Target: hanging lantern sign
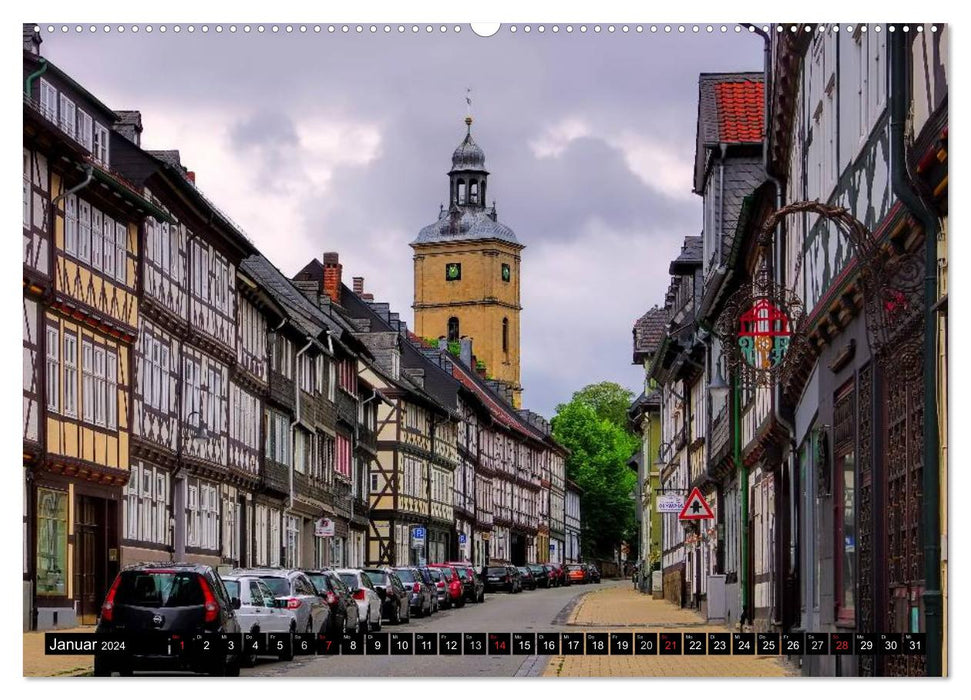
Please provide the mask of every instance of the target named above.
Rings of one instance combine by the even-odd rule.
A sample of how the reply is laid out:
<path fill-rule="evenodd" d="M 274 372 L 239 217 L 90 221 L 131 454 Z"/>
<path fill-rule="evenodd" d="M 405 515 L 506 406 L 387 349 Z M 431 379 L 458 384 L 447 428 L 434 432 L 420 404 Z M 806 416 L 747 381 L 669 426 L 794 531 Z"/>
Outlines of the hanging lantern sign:
<path fill-rule="evenodd" d="M 741 313 L 738 320 L 738 348 L 743 360 L 752 368 L 765 371 L 772 370 L 780 365 L 788 350 L 791 336 L 791 326 L 788 314 L 781 308 L 771 303 L 767 297 L 759 297 L 754 300 L 753 305 Z"/>
<path fill-rule="evenodd" d="M 785 370 L 795 350 L 801 346 L 801 326 L 804 319 L 804 307 L 801 300 L 790 290 L 773 282 L 764 267 L 754 276 L 752 283 L 739 289 L 728 299 L 714 330 L 721 340 L 726 363 L 750 385 L 768 385 L 776 381 Z"/>

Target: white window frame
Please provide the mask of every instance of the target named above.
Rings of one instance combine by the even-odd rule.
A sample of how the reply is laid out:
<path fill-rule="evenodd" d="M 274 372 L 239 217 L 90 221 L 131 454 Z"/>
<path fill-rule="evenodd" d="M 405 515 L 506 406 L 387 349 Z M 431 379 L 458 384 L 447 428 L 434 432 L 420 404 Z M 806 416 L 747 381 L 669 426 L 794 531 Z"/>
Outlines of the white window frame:
<path fill-rule="evenodd" d="M 96 208 L 91 207 L 91 247 L 90 262 L 92 267 L 99 272 L 103 270 L 104 237 L 104 216 L 102 212 Z"/>
<path fill-rule="evenodd" d="M 78 341 L 77 336 L 72 333 L 65 333 L 63 339 L 63 361 L 64 365 L 63 372 L 64 393 L 63 398 L 64 414 L 74 418 L 78 418 Z"/>
<path fill-rule="evenodd" d="M 78 107 L 77 112 L 77 139 L 90 153 L 93 148 L 93 121 L 90 115 Z"/>
<path fill-rule="evenodd" d="M 59 332 L 57 328 L 48 326 L 46 330 L 46 378 L 47 410 L 53 413 L 58 413 L 60 409 L 59 380 L 60 365 L 59 360 Z"/>
<path fill-rule="evenodd" d="M 106 380 L 105 378 L 107 414 L 106 419 L 108 429 L 113 430 L 117 429 L 118 398 L 117 389 L 117 365 L 118 367 L 117 354 L 109 349 L 106 353 Z"/>
<path fill-rule="evenodd" d="M 92 155 L 96 161 L 106 166 L 109 166 L 110 148 L 110 131 L 103 125 L 98 122 L 94 122 L 94 135 Z"/>
<path fill-rule="evenodd" d="M 90 262 L 91 256 L 91 239 L 92 217 L 92 208 L 89 203 L 82 199 L 78 199 L 78 242 L 77 257 L 85 262 Z"/>
<path fill-rule="evenodd" d="M 94 403 L 94 413 L 93 420 L 94 424 L 102 427 L 106 426 L 106 414 L 107 410 L 106 401 L 106 393 L 107 389 L 106 376 L 106 349 L 102 346 L 95 345 L 93 351 Z"/>
<path fill-rule="evenodd" d="M 82 340 L 82 420 L 89 422 L 93 422 L 94 412 L 94 391 L 93 368 L 93 345 L 88 341 Z"/>
<path fill-rule="evenodd" d="M 73 139 L 76 139 L 76 129 L 77 111 L 75 103 L 65 94 L 61 92 L 59 100 L 60 106 L 58 124 L 61 130 Z"/>
<path fill-rule="evenodd" d="M 41 112 L 48 120 L 57 123 L 58 98 L 58 90 L 51 84 L 41 77 L 40 82 L 40 106 Z"/>
<path fill-rule="evenodd" d="M 64 212 L 65 222 L 65 227 L 64 248 L 67 253 L 73 255 L 77 256 L 78 232 L 79 221 L 78 218 L 78 200 L 76 196 L 72 194 L 65 197 L 65 208 Z"/>
<path fill-rule="evenodd" d="M 297 516 L 287 515 L 285 519 L 284 563 L 285 568 L 295 568 L 299 566 L 300 536 L 300 520 Z"/>
<path fill-rule="evenodd" d="M 103 215 L 103 227 L 102 231 L 103 253 L 103 264 L 102 269 L 106 276 L 111 277 L 115 276 L 115 221 L 107 215 Z"/>

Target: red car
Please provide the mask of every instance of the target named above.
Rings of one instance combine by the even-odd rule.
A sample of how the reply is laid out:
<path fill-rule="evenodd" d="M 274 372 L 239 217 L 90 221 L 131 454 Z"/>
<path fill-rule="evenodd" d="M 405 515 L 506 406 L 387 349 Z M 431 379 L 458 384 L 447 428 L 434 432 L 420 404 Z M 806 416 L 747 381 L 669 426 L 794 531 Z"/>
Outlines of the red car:
<path fill-rule="evenodd" d="M 480 603 L 484 601 L 485 588 L 484 583 L 475 570 L 472 564 L 468 562 L 448 562 L 447 564 L 456 568 L 463 583 L 464 593 L 466 601 L 474 603 Z"/>
<path fill-rule="evenodd" d="M 435 568 L 441 571 L 445 577 L 448 590 L 449 601 L 453 607 L 463 607 L 465 603 L 465 594 L 463 582 L 455 566 L 444 564 L 430 564 L 429 568 Z"/>

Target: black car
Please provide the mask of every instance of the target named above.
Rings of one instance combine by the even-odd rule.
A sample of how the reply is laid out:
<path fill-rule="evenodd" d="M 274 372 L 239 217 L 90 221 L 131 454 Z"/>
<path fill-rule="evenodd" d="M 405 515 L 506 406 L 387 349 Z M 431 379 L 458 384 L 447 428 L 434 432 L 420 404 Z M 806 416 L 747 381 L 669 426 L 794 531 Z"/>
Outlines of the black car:
<path fill-rule="evenodd" d="M 537 582 L 530 568 L 526 566 L 521 566 L 517 568 L 522 578 L 522 586 L 524 589 L 535 590 L 537 587 Z"/>
<path fill-rule="evenodd" d="M 330 609 L 326 632 L 329 638 L 339 639 L 344 632 L 350 632 L 365 631 L 366 621 L 362 625 L 357 604 L 353 598 L 350 591 L 337 574 L 328 570 L 305 570 L 303 571 L 313 584 L 320 596 L 328 605 Z M 351 629 L 347 628 L 349 619 L 354 623 Z"/>
<path fill-rule="evenodd" d="M 489 566 L 483 567 L 481 576 L 485 585 L 486 592 L 493 592 L 503 590 L 513 593 L 517 587 L 508 566 L 502 565 L 497 566 Z"/>
<path fill-rule="evenodd" d="M 593 564 L 589 564 L 588 569 L 589 581 L 600 584 L 601 580 L 601 575 L 597 567 Z"/>
<path fill-rule="evenodd" d="M 537 587 L 550 588 L 552 584 L 549 573 L 544 565 L 536 564 L 527 565 L 527 567 L 533 575 Z"/>
<path fill-rule="evenodd" d="M 223 582 L 211 566 L 165 562 L 154 564 L 140 564 L 127 567 L 117 575 L 104 600 L 96 630 L 97 634 L 121 634 L 129 639 L 129 647 L 122 653 L 96 654 L 94 658 L 94 676 L 110 676 L 114 671 L 126 676 L 137 670 L 156 670 L 188 671 L 238 677 L 242 660 L 239 653 L 227 656 L 217 653 L 206 655 L 196 653 L 193 641 L 197 634 L 211 635 L 215 643 L 220 633 L 239 634 L 241 629 L 235 612 L 240 606 L 239 598 L 231 598 Z M 174 635 L 183 641 L 177 646 L 171 642 Z"/>

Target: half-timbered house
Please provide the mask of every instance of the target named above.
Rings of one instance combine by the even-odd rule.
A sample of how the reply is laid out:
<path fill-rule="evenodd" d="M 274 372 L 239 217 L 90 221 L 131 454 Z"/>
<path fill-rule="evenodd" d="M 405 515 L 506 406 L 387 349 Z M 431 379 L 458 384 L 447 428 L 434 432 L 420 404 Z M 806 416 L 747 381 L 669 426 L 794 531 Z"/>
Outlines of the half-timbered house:
<path fill-rule="evenodd" d="M 168 217 L 118 174 L 109 136 L 118 116 L 57 66 L 39 55 L 40 35 L 24 27 L 23 267 L 25 532 L 24 563 L 26 626 L 41 629 L 95 623 L 103 594 L 119 567 L 123 489 L 129 480 L 132 410 L 133 356 L 139 325 L 139 223 Z"/>
<path fill-rule="evenodd" d="M 144 252 L 141 261 L 144 306 L 135 355 L 135 412 L 133 440 L 133 477 L 126 489 L 124 561 L 171 558 L 220 565 L 239 565 L 250 548 L 249 510 L 260 479 L 259 450 L 259 406 L 266 383 L 265 359 L 256 356 L 265 350 L 265 319 L 255 318 L 249 305 L 245 307 L 245 330 L 238 325 L 241 301 L 251 305 L 237 290 L 237 266 L 242 258 L 256 251 L 244 233 L 195 186 L 194 175 L 181 164 L 178 151 L 145 152 L 140 146 L 142 126 L 139 112 L 122 112 L 111 142 L 120 171 L 167 214 L 168 221 L 148 221 L 143 228 Z M 173 527 L 163 526 L 167 512 Z"/>

